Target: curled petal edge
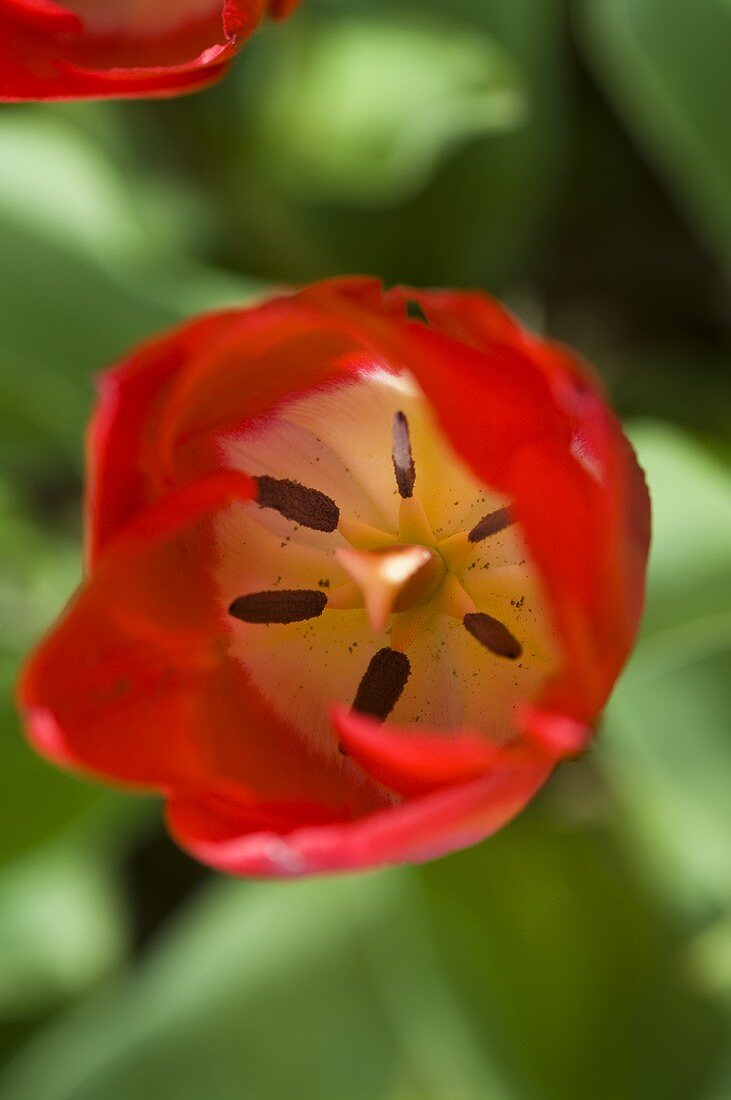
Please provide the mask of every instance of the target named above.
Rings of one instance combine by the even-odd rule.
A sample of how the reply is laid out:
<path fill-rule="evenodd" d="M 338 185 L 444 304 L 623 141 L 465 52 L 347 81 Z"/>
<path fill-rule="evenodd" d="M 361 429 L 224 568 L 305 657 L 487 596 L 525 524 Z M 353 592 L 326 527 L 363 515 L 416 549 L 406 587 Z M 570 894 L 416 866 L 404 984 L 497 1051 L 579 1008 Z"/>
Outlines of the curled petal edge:
<path fill-rule="evenodd" d="M 254 482 L 238 471 L 226 470 L 175 490 L 169 496 L 139 513 L 115 536 L 106 552 L 115 563 L 131 560 L 183 530 L 189 524 L 233 500 L 250 500 L 254 493 Z M 35 652 L 24 668 L 16 687 L 16 701 L 25 719 L 29 737 L 42 755 L 91 775 L 96 771 L 74 747 L 74 741 L 48 697 L 48 661 L 50 653 L 53 668 L 64 655 L 58 653 L 57 635 L 75 621 L 79 607 L 97 581 L 93 580 L 83 585 L 61 616 L 57 625 Z M 122 671 L 121 653 L 113 649 L 109 655 L 94 654 L 94 666 L 107 672 L 110 680 Z M 58 686 L 64 696 L 75 699 L 74 676 L 88 679 L 89 669 L 83 674 L 79 668 L 72 666 L 68 672 L 57 668 L 55 675 L 64 675 Z M 153 630 L 152 624 L 147 632 L 139 636 L 142 656 L 156 653 L 165 632 Z M 185 650 L 183 637 L 180 656 L 186 667 L 195 668 L 197 654 Z M 122 631 L 122 636 L 129 630 L 125 620 L 127 609 L 120 608 L 120 622 L 108 626 Z M 95 640 L 86 636 L 84 646 L 87 663 Z M 135 783 L 132 774 L 114 779 Z M 145 680 L 145 670 L 140 666 L 139 675 Z M 150 786 L 143 778 L 142 786 Z"/>
<path fill-rule="evenodd" d="M 294 877 L 305 874 L 356 870 L 398 863 L 418 863 L 437 858 L 453 850 L 473 845 L 499 830 L 524 808 L 546 781 L 555 764 L 545 754 L 520 750 L 503 756 L 501 766 L 473 781 L 439 789 L 429 794 L 349 822 L 299 827 L 285 833 L 270 830 L 254 831 L 234 836 L 211 838 L 201 823 L 198 805 L 172 799 L 167 806 L 166 817 L 169 830 L 179 844 L 193 856 L 216 869 L 234 874 L 268 877 Z"/>
<path fill-rule="evenodd" d="M 358 763 L 373 778 L 391 790 L 406 797 L 420 796 L 445 786 L 469 781 L 485 774 L 498 763 L 502 748 L 475 731 L 457 729 L 449 734 L 399 728 L 353 711 L 343 706 L 334 706 L 331 712 L 331 719 L 342 749 Z"/>

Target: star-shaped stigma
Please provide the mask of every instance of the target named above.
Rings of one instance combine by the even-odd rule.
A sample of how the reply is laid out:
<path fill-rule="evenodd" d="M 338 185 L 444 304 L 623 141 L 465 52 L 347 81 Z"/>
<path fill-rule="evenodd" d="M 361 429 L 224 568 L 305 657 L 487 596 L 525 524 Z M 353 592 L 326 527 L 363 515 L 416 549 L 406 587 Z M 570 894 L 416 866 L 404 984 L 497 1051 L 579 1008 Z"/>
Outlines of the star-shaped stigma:
<path fill-rule="evenodd" d="M 374 635 L 388 632 L 388 643 L 376 651 L 367 665 L 352 702 L 353 709 L 384 722 L 407 689 L 412 667 L 407 653 L 424 625 L 436 613 L 460 620 L 467 634 L 494 657 L 512 662 L 521 657 L 524 647 L 503 622 L 478 608 L 457 575 L 466 568 L 477 546 L 515 523 L 511 508 L 503 506 L 483 515 L 473 526 L 441 539 L 435 536 L 417 493 L 417 474 L 407 416 L 400 410 L 393 415 L 391 434 L 391 458 L 399 497 L 398 532 L 394 534 L 342 515 L 337 503 L 327 494 L 290 479 L 261 475 L 256 478 L 258 507 L 272 510 L 298 526 L 325 533 L 338 532 L 348 545 L 333 547 L 333 555 L 349 579 L 328 592 L 320 588 L 279 588 L 242 594 L 230 603 L 229 614 L 244 623 L 269 625 L 302 623 L 332 611 L 365 610 Z"/>

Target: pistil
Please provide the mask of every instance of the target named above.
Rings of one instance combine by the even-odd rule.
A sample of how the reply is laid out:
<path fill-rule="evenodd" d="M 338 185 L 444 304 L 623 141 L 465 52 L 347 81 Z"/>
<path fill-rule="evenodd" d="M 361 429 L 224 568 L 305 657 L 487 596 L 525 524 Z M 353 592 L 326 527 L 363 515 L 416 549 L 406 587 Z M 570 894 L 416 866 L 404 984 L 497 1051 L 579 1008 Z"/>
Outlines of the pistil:
<path fill-rule="evenodd" d="M 384 630 L 390 613 L 405 611 L 429 600 L 444 577 L 444 565 L 437 553 L 424 546 L 414 545 L 395 545 L 372 550 L 360 550 L 352 548 L 338 548 L 334 555 L 362 592 L 363 601 L 372 629 L 377 632 Z"/>

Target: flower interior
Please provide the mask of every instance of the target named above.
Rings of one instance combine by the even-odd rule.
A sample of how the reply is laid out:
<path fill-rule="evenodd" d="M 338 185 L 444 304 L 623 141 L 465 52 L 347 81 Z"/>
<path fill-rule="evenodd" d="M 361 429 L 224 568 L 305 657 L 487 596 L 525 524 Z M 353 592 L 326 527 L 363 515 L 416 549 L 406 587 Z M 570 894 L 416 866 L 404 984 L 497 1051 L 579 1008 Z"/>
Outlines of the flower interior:
<path fill-rule="evenodd" d="M 539 582 L 510 502 L 482 484 L 458 457 L 435 422 L 429 404 L 409 376 L 371 368 L 344 382 L 290 400 L 222 443 L 224 461 L 256 477 L 258 500 L 231 506 L 217 522 L 217 585 L 232 650 L 268 703 L 306 741 L 309 750 L 352 768 L 331 725 L 329 709 L 335 702 L 405 729 L 451 732 L 466 727 L 502 744 L 516 734 L 515 708 L 535 695 L 557 661 L 556 644 Z"/>

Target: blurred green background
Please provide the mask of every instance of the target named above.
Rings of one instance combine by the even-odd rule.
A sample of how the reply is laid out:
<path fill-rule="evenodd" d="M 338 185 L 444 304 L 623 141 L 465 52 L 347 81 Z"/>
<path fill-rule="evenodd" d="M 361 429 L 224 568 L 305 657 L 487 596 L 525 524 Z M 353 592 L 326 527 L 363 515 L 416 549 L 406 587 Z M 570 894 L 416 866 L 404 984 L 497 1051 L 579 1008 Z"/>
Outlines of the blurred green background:
<path fill-rule="evenodd" d="M 0 700 L 3 828 L 0 843 L 1 1100 L 654 1100 L 727 1100 L 731 1095 L 731 576 L 729 269 L 731 265 L 731 7 L 727 0 L 421 0 L 305 0 L 297 16 L 256 36 L 220 87 L 181 101 L 8 107 L 0 109 Z M 196 866 L 166 840 L 156 804 L 111 793 L 63 775 L 36 759 L 21 738 L 10 695 L 19 660 L 61 607 L 78 580 L 82 438 L 95 373 L 144 335 L 214 304 L 239 302 L 265 287 L 356 270 L 426 285 L 479 285 L 499 294 L 532 326 L 571 342 L 598 366 L 636 444 L 655 498 L 655 539 L 645 628 L 591 755 L 562 769 L 530 809 L 495 839 L 424 868 L 286 884 L 227 881 Z"/>

